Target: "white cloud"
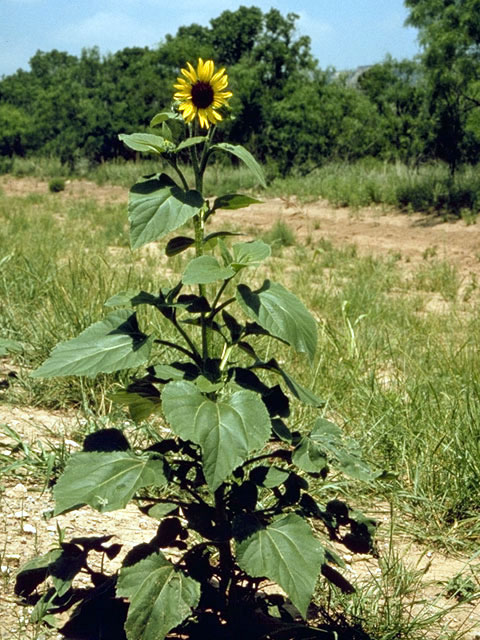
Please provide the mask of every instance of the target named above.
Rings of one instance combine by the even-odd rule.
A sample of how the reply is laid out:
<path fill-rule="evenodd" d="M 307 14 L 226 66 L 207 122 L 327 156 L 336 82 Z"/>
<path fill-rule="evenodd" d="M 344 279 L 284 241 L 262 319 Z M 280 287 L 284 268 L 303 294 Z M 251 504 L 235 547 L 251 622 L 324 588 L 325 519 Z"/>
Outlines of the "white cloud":
<path fill-rule="evenodd" d="M 335 30 L 331 24 L 325 21 L 311 17 L 306 11 L 298 11 L 299 19 L 297 23 L 298 31 L 305 35 L 309 35 L 313 42 L 313 40 L 332 36 L 335 32 Z"/>
<path fill-rule="evenodd" d="M 156 29 L 123 13 L 101 11 L 77 23 L 72 23 L 61 28 L 57 33 L 57 39 L 65 45 L 75 44 L 83 46 L 100 45 L 102 49 L 116 50 L 128 46 L 141 46 L 152 45 L 159 41 L 161 36 Z"/>

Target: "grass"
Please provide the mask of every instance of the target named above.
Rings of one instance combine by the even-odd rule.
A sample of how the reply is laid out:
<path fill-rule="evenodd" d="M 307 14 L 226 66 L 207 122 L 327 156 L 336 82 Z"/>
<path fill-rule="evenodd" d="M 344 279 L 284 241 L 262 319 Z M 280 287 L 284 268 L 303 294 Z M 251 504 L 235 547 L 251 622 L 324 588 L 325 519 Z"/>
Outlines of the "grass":
<path fill-rule="evenodd" d="M 431 162 L 418 166 L 409 166 L 400 162 L 390 163 L 371 158 L 366 158 L 355 162 L 332 161 L 304 176 L 293 173 L 288 177 L 271 179 L 265 194 L 270 197 L 297 198 L 301 201 L 328 200 L 333 206 L 354 208 L 370 206 L 397 207 L 407 212 L 418 211 L 437 214 L 449 218 L 462 218 L 469 223 L 474 223 L 480 208 L 480 175 L 476 166 L 463 166 L 452 178 L 446 165 L 440 162 Z M 145 159 L 135 162 L 127 162 L 121 159 L 93 165 L 85 158 L 79 158 L 73 170 L 61 164 L 57 158 L 24 158 L 14 157 L 8 168 L 9 173 L 18 177 L 29 176 L 58 181 L 68 177 L 86 178 L 100 184 L 115 184 L 128 188 L 141 176 L 163 171 L 172 172 L 167 165 L 162 165 L 152 159 Z M 242 165 L 234 166 L 215 162 L 206 174 L 205 185 L 206 193 L 224 194 L 239 191 L 253 191 L 257 189 L 256 182 L 249 170 Z M 192 184 L 192 174 L 187 174 L 188 178 Z"/>
<path fill-rule="evenodd" d="M 326 400 L 326 412 L 342 422 L 347 432 L 359 439 L 368 460 L 398 476 L 385 490 L 410 514 L 422 522 L 422 536 L 433 536 L 448 546 L 467 546 L 480 538 L 479 500 L 475 489 L 480 480 L 480 422 L 480 359 L 476 347 L 480 338 L 476 289 L 472 287 L 467 300 L 459 295 L 461 282 L 455 268 L 431 250 L 405 279 L 399 255 L 385 258 L 359 257 L 354 246 L 334 247 L 319 235 L 306 246 L 280 221 L 263 237 L 279 248 L 268 265 L 268 276 L 284 283 L 303 299 L 319 320 L 319 349 L 313 379 L 302 358 L 280 352 L 277 344 L 259 341 L 269 357 L 288 358 L 292 373 Z M 185 264 L 186 253 L 169 260 L 153 245 L 134 255 L 128 248 L 123 205 L 100 205 L 92 200 L 70 200 L 63 203 L 52 193 L 12 197 L 0 196 L 0 242 L 3 265 L 0 274 L 0 330 L 2 337 L 22 343 L 22 352 L 11 357 L 18 375 L 3 393 L 10 401 L 58 409 L 73 406 L 105 415 L 113 409 L 109 397 L 117 384 L 125 380 L 124 374 L 98 376 L 94 381 L 88 378 L 31 379 L 28 373 L 40 364 L 57 342 L 68 339 L 105 315 L 104 302 L 113 294 L 124 289 L 154 290 L 161 284 L 173 283 Z M 298 409 L 298 423 L 311 419 L 308 410 Z M 141 323 L 154 318 L 141 311 Z"/>
<path fill-rule="evenodd" d="M 357 505 L 390 502 L 401 515 L 402 526 L 415 539 L 455 550 L 472 551 L 480 540 L 480 420 L 480 376 L 478 291 L 473 283 L 467 295 L 461 295 L 461 281 L 456 269 L 431 248 L 418 266 L 410 265 L 406 276 L 400 254 L 382 258 L 360 256 L 354 245 L 335 247 L 316 230 L 307 246 L 279 221 L 263 238 L 286 249 L 274 252 L 265 275 L 290 287 L 314 313 L 319 325 L 318 356 L 311 371 L 300 357 L 269 340 L 259 338 L 259 354 L 288 361 L 288 371 L 326 401 L 324 412 L 360 442 L 367 461 L 391 475 L 373 487 L 337 484 Z M 53 408 L 78 408 L 88 416 L 88 430 L 112 411 L 110 395 L 124 374 L 85 379 L 35 380 L 28 373 L 44 360 L 54 345 L 75 335 L 105 315 L 104 302 L 116 292 L 127 289 L 155 290 L 160 285 L 173 283 L 185 264 L 185 253 L 168 261 L 155 244 L 134 254 L 128 249 L 125 207 L 88 200 L 63 200 L 49 192 L 11 197 L 0 195 L 0 336 L 22 343 L 22 350 L 5 359 L 18 375 L 1 393 L 7 402 Z M 403 566 L 400 557 L 389 555 L 380 577 L 372 576 L 368 586 L 342 608 L 376 640 L 425 638 L 433 614 L 429 608 L 412 608 L 421 575 Z M 22 466 L 44 478 L 64 462 L 63 444 L 27 449 L 20 442 L 16 461 L 0 459 L 1 467 L 10 474 Z M 311 410 L 295 407 L 291 418 L 301 429 L 312 421 Z M 144 313 L 140 323 L 157 319 Z"/>

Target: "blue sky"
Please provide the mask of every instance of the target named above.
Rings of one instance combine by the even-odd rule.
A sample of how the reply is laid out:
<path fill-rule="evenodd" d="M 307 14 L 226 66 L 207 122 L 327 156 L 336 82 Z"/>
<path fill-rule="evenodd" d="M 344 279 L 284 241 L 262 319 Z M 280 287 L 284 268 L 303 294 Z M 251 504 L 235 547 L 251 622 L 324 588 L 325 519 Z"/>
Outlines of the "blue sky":
<path fill-rule="evenodd" d="M 295 11 L 300 17 L 297 23 L 299 34 L 310 35 L 312 42 L 312 51 L 322 69 L 331 66 L 339 70 L 381 61 L 389 52 L 395 58 L 412 58 L 418 51 L 416 30 L 403 26 L 408 13 L 401 0 L 248 0 L 229 2 L 222 0 L 0 0 L 0 76 L 13 73 L 19 68 L 28 69 L 28 62 L 37 50 L 50 51 L 54 48 L 78 55 L 83 47 L 99 46 L 101 53 L 114 52 L 127 46 L 156 46 L 167 33 L 174 34 L 179 26 L 194 23 L 208 25 L 209 20 L 227 9 L 234 10 L 241 6 L 258 6 L 265 12 L 274 6 L 284 14 Z"/>

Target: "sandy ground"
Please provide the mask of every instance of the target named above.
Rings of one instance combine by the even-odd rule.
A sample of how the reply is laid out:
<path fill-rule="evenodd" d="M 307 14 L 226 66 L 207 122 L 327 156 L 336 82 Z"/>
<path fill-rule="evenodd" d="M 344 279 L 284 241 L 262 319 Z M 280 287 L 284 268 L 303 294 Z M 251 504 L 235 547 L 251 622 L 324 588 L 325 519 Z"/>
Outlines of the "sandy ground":
<path fill-rule="evenodd" d="M 366 255 L 395 255 L 406 271 L 422 261 L 429 252 L 454 264 L 463 280 L 480 277 L 480 226 L 463 222 L 442 222 L 439 218 L 417 214 L 407 214 L 375 208 L 356 210 L 336 209 L 323 202 L 303 204 L 294 199 L 276 198 L 240 211 L 216 213 L 216 221 L 238 225 L 248 233 L 254 228 L 260 230 L 269 229 L 279 219 L 292 229 L 299 240 L 308 238 L 313 245 L 322 237 L 336 245 L 355 244 L 359 253 Z M 149 540 L 156 531 L 155 522 L 141 515 L 133 508 L 111 514 L 99 514 L 88 508 L 51 520 L 46 517 L 52 506 L 49 490 L 43 491 L 31 474 L 23 473 L 15 477 L 9 475 L 2 479 L 0 501 L 0 640 L 15 638 L 37 638 L 27 623 L 28 612 L 18 606 L 12 590 L 15 572 L 28 559 L 51 548 L 57 539 L 57 524 L 66 531 L 67 540 L 71 535 L 98 535 L 110 533 L 113 528 L 127 550 L 139 542 Z M 36 409 L 13 407 L 0 404 L 0 425 L 7 425 L 21 435 L 24 441 L 38 451 L 41 442 L 59 445 L 66 440 L 68 449 L 75 451 L 80 445 L 69 437 L 74 427 L 77 417 L 51 413 Z M 396 540 L 396 549 L 406 567 L 423 572 L 425 588 L 421 596 L 427 606 L 450 606 L 452 602 L 436 600 L 447 580 L 460 573 L 465 574 L 469 558 L 449 557 L 433 549 L 419 547 L 407 539 Z M 48 196 L 66 200 L 87 197 L 102 203 L 127 202 L 126 190 L 120 187 L 98 186 L 88 181 L 71 181 L 64 192 Z M 452 613 L 448 619 L 450 627 L 460 632 L 472 628 L 464 638 L 480 640 L 480 606 L 469 605 Z M 0 176 L 0 189 L 7 195 L 23 196 L 32 193 L 48 193 L 47 183 L 30 178 L 18 179 Z M 347 572 L 352 579 L 379 578 L 378 561 L 368 556 L 357 559 L 346 556 Z M 0 431 L 0 453 L 14 457 L 11 438 Z M 386 511 L 370 514 L 383 523 L 383 531 L 388 531 L 388 515 Z M 387 553 L 387 543 L 380 540 L 380 548 L 383 554 Z"/>

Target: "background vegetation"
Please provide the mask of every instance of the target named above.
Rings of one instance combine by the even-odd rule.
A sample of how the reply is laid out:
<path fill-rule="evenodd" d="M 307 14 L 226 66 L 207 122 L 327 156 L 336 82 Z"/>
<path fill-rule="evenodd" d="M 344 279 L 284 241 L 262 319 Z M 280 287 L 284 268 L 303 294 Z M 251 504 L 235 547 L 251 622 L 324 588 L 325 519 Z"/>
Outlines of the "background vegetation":
<path fill-rule="evenodd" d="M 297 35 L 295 13 L 284 16 L 275 8 L 265 13 L 253 6 L 224 11 L 206 27 L 195 24 L 180 27 L 175 35 L 168 35 L 155 49 L 132 47 L 102 57 L 97 48 L 83 50 L 79 57 L 55 50 L 36 53 L 30 61 L 30 71 L 21 70 L 0 80 L 0 151 L 3 170 L 10 170 L 14 156 L 55 155 L 71 170 L 85 169 L 87 165 L 133 156 L 118 140 L 118 133 L 145 129 L 155 113 L 171 104 L 172 84 L 181 66 L 200 55 L 227 67 L 233 92 L 232 118 L 221 131 L 234 142 L 243 144 L 266 164 L 270 177 L 292 173 L 304 175 L 330 161 L 343 162 L 372 157 L 416 166 L 429 160 L 445 160 L 452 175 L 460 164 L 478 162 L 480 150 L 480 84 L 478 80 L 480 21 L 477 0 L 453 1 L 405 0 L 410 10 L 409 22 L 418 28 L 424 53 L 416 59 L 399 61 L 389 58 L 369 68 L 341 72 L 320 66 L 311 54 L 309 37 Z"/>

